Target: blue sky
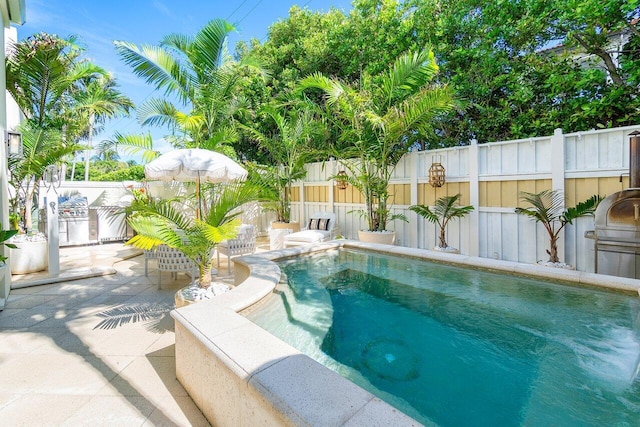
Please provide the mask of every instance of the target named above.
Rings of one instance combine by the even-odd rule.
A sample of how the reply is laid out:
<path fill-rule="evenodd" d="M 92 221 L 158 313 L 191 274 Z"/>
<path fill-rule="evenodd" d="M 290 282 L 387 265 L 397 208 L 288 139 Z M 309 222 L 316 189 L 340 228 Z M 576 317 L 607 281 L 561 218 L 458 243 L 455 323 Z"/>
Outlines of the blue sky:
<path fill-rule="evenodd" d="M 135 76 L 116 54 L 113 45 L 113 40 L 122 40 L 138 44 L 157 44 L 164 35 L 172 33 L 194 34 L 208 21 L 215 18 L 222 18 L 234 23 L 238 31 L 230 37 L 228 45 L 232 48 L 239 40 L 266 39 L 268 27 L 274 22 L 287 17 L 290 6 L 297 5 L 314 10 L 328 11 L 332 6 L 347 13 L 350 9 L 350 0 L 232 0 L 228 1 L 186 0 L 179 1 L 161 0 L 26 0 L 26 23 L 17 29 L 19 40 L 41 31 L 65 37 L 76 34 L 86 49 L 86 55 L 99 65 L 112 72 L 120 84 L 120 90 L 137 104 L 153 95 L 153 89 Z M 142 128 L 132 119 L 116 119 L 107 124 L 105 131 L 96 137 L 95 141 L 110 138 L 115 129 L 123 133 L 138 133 Z M 158 138 L 164 133 L 154 129 L 153 135 L 158 147 L 163 151 L 167 149 Z"/>

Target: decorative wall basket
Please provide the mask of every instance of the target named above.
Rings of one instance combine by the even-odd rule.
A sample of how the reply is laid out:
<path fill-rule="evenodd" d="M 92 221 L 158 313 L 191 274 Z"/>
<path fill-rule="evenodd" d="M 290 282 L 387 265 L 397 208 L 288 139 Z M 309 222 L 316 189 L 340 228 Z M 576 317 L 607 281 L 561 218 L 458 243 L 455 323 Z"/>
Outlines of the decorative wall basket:
<path fill-rule="evenodd" d="M 433 187 L 442 187 L 445 182 L 445 169 L 440 162 L 433 162 L 429 169 L 429 184 Z"/>
<path fill-rule="evenodd" d="M 347 180 L 347 176 L 346 171 L 342 170 L 336 175 L 335 179 L 336 181 L 336 185 L 339 190 L 344 190 L 346 189 L 348 184 Z"/>

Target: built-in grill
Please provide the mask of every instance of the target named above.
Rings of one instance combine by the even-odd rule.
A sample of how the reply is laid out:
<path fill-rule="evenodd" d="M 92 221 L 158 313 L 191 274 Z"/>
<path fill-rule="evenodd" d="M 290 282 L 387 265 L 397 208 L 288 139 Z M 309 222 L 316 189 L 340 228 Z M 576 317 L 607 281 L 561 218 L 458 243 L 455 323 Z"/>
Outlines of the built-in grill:
<path fill-rule="evenodd" d="M 607 196 L 599 205 L 595 212 L 595 231 L 592 236 L 595 240 L 595 267 L 597 273 L 634 278 L 640 278 L 640 132 L 630 133 L 630 188 Z"/>
<path fill-rule="evenodd" d="M 75 245 L 86 244 L 91 242 L 89 230 L 89 209 L 86 197 L 74 197 L 59 202 L 59 223 L 60 245 Z"/>

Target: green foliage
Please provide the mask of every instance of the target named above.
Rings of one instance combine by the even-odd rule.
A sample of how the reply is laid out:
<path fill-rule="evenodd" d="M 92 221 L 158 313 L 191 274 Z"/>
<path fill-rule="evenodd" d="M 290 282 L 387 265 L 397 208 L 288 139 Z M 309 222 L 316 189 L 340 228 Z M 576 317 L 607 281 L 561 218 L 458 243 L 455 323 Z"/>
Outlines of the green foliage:
<path fill-rule="evenodd" d="M 236 157 L 231 144 L 239 139 L 235 127 L 235 115 L 240 114 L 246 107 L 244 98 L 239 95 L 238 86 L 245 75 L 243 71 L 249 68 L 260 74 L 262 69 L 249 56 L 237 64 L 232 61 L 225 47 L 227 35 L 235 28 L 225 20 L 215 19 L 208 23 L 193 36 L 174 34 L 166 35 L 159 46 L 144 45 L 140 47 L 123 41 L 115 41 L 116 49 L 124 61 L 133 68 L 134 73 L 159 90 L 163 90 L 167 97 L 150 99 L 138 108 L 138 119 L 142 125 L 167 126 L 173 133 L 167 139 L 177 148 L 200 148 L 214 150 Z M 181 105 L 176 106 L 172 100 L 177 99 L 188 108 L 186 113 Z"/>
<path fill-rule="evenodd" d="M 636 20 L 640 9 L 636 0 L 574 0 L 558 2 L 543 0 L 453 0 L 445 2 L 433 0 L 355 0 L 348 16 L 334 9 L 324 14 L 293 7 L 287 18 L 270 26 L 268 40 L 263 43 L 253 40 L 250 46 L 242 45 L 241 54 L 258 56 L 273 73 L 267 88 L 271 95 L 281 99 L 296 81 L 316 72 L 350 83 L 357 82 L 363 72 L 373 76 L 386 69 L 401 52 L 432 46 L 441 68 L 437 80 L 448 84 L 467 105 L 464 111 L 454 110 L 433 121 L 433 131 L 416 138 L 421 149 L 465 145 L 472 139 L 484 142 L 553 134 L 554 128 L 561 128 L 566 132 L 636 124 L 640 118 L 640 97 L 635 96 L 640 88 L 640 35 Z M 613 49 L 606 45 L 611 36 L 617 40 L 619 30 L 631 34 L 631 40 L 619 50 L 619 61 L 612 61 Z M 330 141 L 340 145 L 341 128 L 329 127 Z M 588 60 L 575 60 L 579 52 L 589 54 Z M 318 92 L 309 92 L 309 97 L 316 99 Z"/>
<path fill-rule="evenodd" d="M 182 252 L 199 268 L 199 286 L 206 289 L 210 284 L 213 251 L 218 243 L 235 237 L 240 223 L 239 216 L 242 212 L 238 209 L 244 204 L 259 199 L 261 190 L 250 182 L 222 184 L 209 187 L 208 194 L 203 195 L 208 203 L 202 219 L 197 219 L 192 205 L 185 197 L 169 200 L 154 200 L 149 198 L 143 202 L 138 200 L 128 209 L 128 224 L 138 233 L 126 243 L 142 249 L 151 249 L 160 244 L 165 244 Z"/>
<path fill-rule="evenodd" d="M 132 165 L 134 166 L 129 166 L 116 170 L 96 175 L 92 181 L 119 182 L 126 181 L 140 181 L 145 178 L 143 165 Z"/>
<path fill-rule="evenodd" d="M 2 230 L 2 226 L 0 223 L 0 246 L 5 246 L 11 248 L 17 249 L 17 245 L 10 243 L 6 243 L 9 239 L 18 233 L 18 229 L 6 230 Z M 8 257 L 0 254 L 0 264 L 4 264 Z"/>
<path fill-rule="evenodd" d="M 390 218 L 388 186 L 395 167 L 400 160 L 414 145 L 417 138 L 433 131 L 433 124 L 437 117 L 455 109 L 456 103 L 451 89 L 445 85 L 433 85 L 432 81 L 438 71 L 433 52 L 425 48 L 413 53 L 408 52 L 400 56 L 386 71 L 374 76 L 364 73 L 357 85 L 316 73 L 301 80 L 299 91 L 317 89 L 324 93 L 327 120 L 340 131 L 339 137 L 345 146 L 335 150 L 335 154 L 350 172 L 350 183 L 363 194 L 365 200 L 368 231 L 384 231 Z"/>
<path fill-rule="evenodd" d="M 572 224 L 574 220 L 583 216 L 594 214 L 595 210 L 602 199 L 599 195 L 594 195 L 585 201 L 578 203 L 575 207 L 564 209 L 564 196 L 561 192 L 554 190 L 545 190 L 539 193 L 535 193 L 521 192 L 521 199 L 532 206 L 527 208 L 517 207 L 515 213 L 527 216 L 543 225 L 548 234 L 550 241 L 550 249 L 546 251 L 549 255 L 549 262 L 555 263 L 559 262 L 557 245 L 560 231 L 568 224 Z"/>
<path fill-rule="evenodd" d="M 447 248 L 446 235 L 446 228 L 450 220 L 457 218 L 462 218 L 474 210 L 474 206 L 458 206 L 458 202 L 462 194 L 457 194 L 453 196 L 445 196 L 437 199 L 433 208 L 426 205 L 413 205 L 408 208 L 430 222 L 437 224 L 440 228 L 439 241 L 438 247 L 442 248 Z"/>
<path fill-rule="evenodd" d="M 262 108 L 260 114 L 268 117 L 275 126 L 272 132 L 266 134 L 257 128 L 244 125 L 242 127 L 266 152 L 270 165 L 253 165 L 254 171 L 260 178 L 264 186 L 270 190 L 271 200 L 265 204 L 266 208 L 275 211 L 277 222 L 290 222 L 290 199 L 292 191 L 292 186 L 295 181 L 303 179 L 306 175 L 305 163 L 313 159 L 316 152 L 312 147 L 313 138 L 323 133 L 323 121 L 314 115 L 312 111 L 301 106 L 297 108 L 289 108 L 283 105 L 269 105 Z"/>
<path fill-rule="evenodd" d="M 12 202 L 12 211 L 16 213 L 24 209 L 24 219 L 22 229 L 25 233 L 32 228 L 32 210 L 34 195 L 37 187 L 37 183 L 43 176 L 47 166 L 61 162 L 63 158 L 83 148 L 83 146 L 63 140 L 61 132 L 53 128 L 44 128 L 31 121 L 26 121 L 18 128 L 22 134 L 23 152 L 22 156 L 14 155 L 9 156 L 8 161 L 10 183 L 15 189 L 15 196 Z"/>

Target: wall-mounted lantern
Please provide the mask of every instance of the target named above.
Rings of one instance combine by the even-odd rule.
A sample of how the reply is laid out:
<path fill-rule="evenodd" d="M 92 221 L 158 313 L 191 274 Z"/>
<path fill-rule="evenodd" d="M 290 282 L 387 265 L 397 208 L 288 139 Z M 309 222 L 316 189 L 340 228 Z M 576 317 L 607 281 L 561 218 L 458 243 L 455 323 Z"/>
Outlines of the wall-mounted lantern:
<path fill-rule="evenodd" d="M 442 187 L 445 182 L 445 169 L 443 165 L 442 165 L 440 161 L 434 161 L 433 160 L 428 172 L 429 174 L 429 184 L 433 187 Z"/>
<path fill-rule="evenodd" d="M 340 170 L 342 171 L 339 171 L 335 178 L 336 182 L 336 185 L 339 190 L 344 190 L 347 188 L 348 182 L 348 178 L 346 173 L 344 170 Z"/>
<path fill-rule="evenodd" d="M 6 136 L 7 156 L 22 156 L 23 152 L 22 134 L 17 132 L 7 132 Z"/>

